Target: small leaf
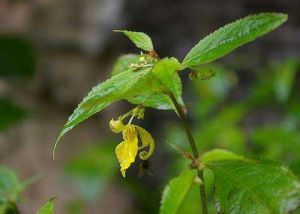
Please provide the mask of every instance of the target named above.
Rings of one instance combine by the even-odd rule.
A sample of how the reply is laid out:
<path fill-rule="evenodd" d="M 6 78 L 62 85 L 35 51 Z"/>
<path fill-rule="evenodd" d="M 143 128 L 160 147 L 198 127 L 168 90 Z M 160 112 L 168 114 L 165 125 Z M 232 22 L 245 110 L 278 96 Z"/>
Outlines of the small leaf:
<path fill-rule="evenodd" d="M 153 47 L 152 41 L 150 37 L 146 34 L 142 32 L 138 32 L 123 30 L 116 30 L 113 32 L 119 32 L 123 33 L 127 36 L 128 36 L 131 41 L 139 48 L 141 49 L 149 52 L 154 50 Z"/>
<path fill-rule="evenodd" d="M 300 183 L 289 170 L 281 166 L 279 166 L 269 161 L 256 161 L 245 158 L 224 150 L 213 150 L 203 155 L 201 159 L 202 163 L 213 171 L 215 176 L 215 192 L 217 212 L 220 213 L 244 213 L 281 214 L 288 213 L 297 208 L 300 197 Z"/>
<path fill-rule="evenodd" d="M 52 198 L 46 202 L 37 212 L 36 214 L 53 214 L 54 206 L 54 202 L 55 198 Z"/>
<path fill-rule="evenodd" d="M 213 61 L 227 54 L 237 48 L 245 44 L 250 42 L 259 37 L 277 28 L 287 20 L 287 15 L 278 13 L 261 13 L 256 15 L 251 15 L 232 23 L 225 26 L 216 31 L 202 39 L 199 43 L 192 48 L 183 61 L 181 67 L 183 69 L 188 67 L 190 68 L 194 66 L 202 65 Z"/>
<path fill-rule="evenodd" d="M 184 199 L 186 195 L 191 187 L 195 177 L 195 171 L 193 170 L 187 170 L 183 172 L 177 177 L 172 179 L 169 183 L 165 188 L 162 196 L 160 210 L 160 214 L 172 214 L 176 213 Z"/>

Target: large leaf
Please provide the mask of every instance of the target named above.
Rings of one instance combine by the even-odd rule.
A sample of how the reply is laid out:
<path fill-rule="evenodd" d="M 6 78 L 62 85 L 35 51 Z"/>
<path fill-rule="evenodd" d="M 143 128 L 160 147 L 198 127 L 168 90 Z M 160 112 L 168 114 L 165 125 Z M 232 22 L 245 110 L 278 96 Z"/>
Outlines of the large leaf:
<path fill-rule="evenodd" d="M 145 106 L 157 107 L 165 104 L 166 109 L 172 109 L 173 107 L 169 98 L 163 94 L 168 90 L 173 92 L 180 103 L 183 103 L 181 97 L 181 83 L 177 73 L 174 71 L 179 67 L 179 63 L 173 59 L 163 59 L 164 69 L 161 69 L 162 74 L 158 75 L 152 71 L 152 68 L 142 68 L 135 70 L 129 69 L 114 76 L 102 83 L 101 83 L 94 87 L 78 106 L 68 120 L 59 133 L 58 138 L 54 146 L 53 155 L 54 155 L 56 147 L 60 139 L 64 135 L 78 124 L 106 107 L 113 102 L 123 99 L 126 99 L 133 103 L 139 104 L 141 103 Z M 157 66 L 161 68 L 161 63 L 159 63 L 153 67 L 154 71 Z M 169 84 L 174 80 L 175 84 Z M 146 94 L 148 96 L 141 97 Z M 175 62 L 176 66 L 173 65 Z"/>
<path fill-rule="evenodd" d="M 10 35 L 0 36 L 0 76 L 11 77 L 25 77 L 29 76 L 33 74 L 35 70 L 35 54 L 31 42 L 24 38 L 17 36 Z"/>
<path fill-rule="evenodd" d="M 267 161 L 256 161 L 245 158 L 224 150 L 214 150 L 205 154 L 204 154 L 201 160 L 205 167 L 212 169 L 215 175 L 215 192 L 217 212 L 222 213 L 244 213 L 279 214 L 287 213 L 295 209 L 298 205 L 300 197 L 300 183 L 289 170 L 283 167 Z"/>
<path fill-rule="evenodd" d="M 128 36 L 131 41 L 139 48 L 146 51 L 150 51 L 149 52 L 154 50 L 153 47 L 152 41 L 150 37 L 146 34 L 142 32 L 138 32 L 123 30 L 116 30 L 113 32 L 119 32 L 123 33 L 127 36 Z"/>
<path fill-rule="evenodd" d="M 56 199 L 52 198 L 50 199 L 38 210 L 36 214 L 53 214 L 54 204 L 54 200 Z"/>
<path fill-rule="evenodd" d="M 227 54 L 237 48 L 245 44 L 250 42 L 259 37 L 273 30 L 279 26 L 287 20 L 287 15 L 278 13 L 263 13 L 255 15 L 251 15 L 232 23 L 227 25 L 223 27 L 211 34 L 202 39 L 197 45 L 192 48 L 185 58 L 182 63 L 182 69 L 184 68 L 196 66 L 208 63 L 213 61 Z"/>
<path fill-rule="evenodd" d="M 162 214 L 172 214 L 176 213 L 185 197 L 192 185 L 196 174 L 194 170 L 187 170 L 183 172 L 177 177 L 172 179 L 169 183 L 164 189 L 161 201 L 160 212 Z"/>
<path fill-rule="evenodd" d="M 112 77 L 104 82 L 99 84 L 93 88 L 78 106 L 74 111 L 59 133 L 57 140 L 54 146 L 53 155 L 54 157 L 55 150 L 60 138 L 73 128 L 78 124 L 106 107 L 113 102 L 119 100 L 132 96 L 139 94 L 141 90 L 144 90 L 145 86 L 150 84 L 146 82 L 150 80 L 147 77 L 151 69 L 147 68 L 148 69 L 143 69 L 136 72 L 128 70 Z"/>

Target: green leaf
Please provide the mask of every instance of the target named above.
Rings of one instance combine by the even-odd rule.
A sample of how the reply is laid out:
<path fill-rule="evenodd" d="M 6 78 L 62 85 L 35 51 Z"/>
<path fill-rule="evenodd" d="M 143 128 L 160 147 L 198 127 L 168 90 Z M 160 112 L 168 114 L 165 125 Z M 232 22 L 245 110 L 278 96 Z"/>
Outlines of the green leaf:
<path fill-rule="evenodd" d="M 15 172 L 8 168 L 2 166 L 2 168 L 0 165 L 0 204 L 4 204 L 9 203 L 9 202 L 14 203 L 18 200 L 19 196 L 20 193 L 24 190 L 24 186 L 15 173 Z"/>
<path fill-rule="evenodd" d="M 251 15 L 232 23 L 225 26 L 216 31 L 202 39 L 199 43 L 192 48 L 185 58 L 182 63 L 182 69 L 189 67 L 197 66 L 211 62 L 227 54 L 237 48 L 245 44 L 250 42 L 259 37 L 273 30 L 278 27 L 282 24 L 287 20 L 287 15 L 278 13 L 261 13 L 256 15 Z"/>
<path fill-rule="evenodd" d="M 109 105 L 113 102 L 119 100 L 139 94 L 141 90 L 144 90 L 144 87 L 148 85 L 149 78 L 147 76 L 152 68 L 148 68 L 146 69 L 142 69 L 136 72 L 131 71 L 133 70 L 128 70 L 112 77 L 104 82 L 99 84 L 93 88 L 78 106 L 74 111 L 65 124 L 61 130 L 59 134 L 53 150 L 53 158 L 54 156 L 56 147 L 61 137 L 81 122 L 85 120 L 96 113 L 100 111 Z"/>
<path fill-rule="evenodd" d="M 8 128 L 12 125 L 18 122 L 23 119 L 26 115 L 26 111 L 12 102 L 8 99 L 6 98 L 0 97 L 0 110 L 1 114 L 0 121 L 0 131 L 3 131 Z"/>
<path fill-rule="evenodd" d="M 164 58 L 156 63 L 152 70 L 152 73 L 157 80 L 165 87 L 165 90 L 172 92 L 175 96 L 180 97 L 181 95 L 182 88 L 180 79 L 177 72 L 180 66 L 180 64 L 176 58 Z"/>
<path fill-rule="evenodd" d="M 170 100 L 170 98 L 165 95 L 166 90 L 172 91 L 180 103 L 183 103 L 181 96 L 181 83 L 180 79 L 175 71 L 178 68 L 179 64 L 176 59 L 163 59 L 162 63 L 158 62 L 154 65 L 153 72 L 151 67 L 143 68 L 136 70 L 129 69 L 116 75 L 102 83 L 101 83 L 94 87 L 78 106 L 75 110 L 59 133 L 57 140 L 54 146 L 53 155 L 54 156 L 56 147 L 59 141 L 62 137 L 64 135 L 78 124 L 106 107 L 112 103 L 119 100 L 126 99 L 133 103 L 140 104 L 142 103 L 145 106 L 156 107 L 158 108 L 162 106 L 166 109 L 172 109 L 174 108 Z M 161 74 L 156 73 L 160 70 Z"/>
<path fill-rule="evenodd" d="M 0 76 L 9 77 L 26 77 L 30 76 L 34 73 L 35 69 L 35 54 L 31 42 L 24 38 L 19 36 L 10 35 L 0 36 Z"/>
<path fill-rule="evenodd" d="M 172 214 L 176 213 L 184 199 L 186 195 L 191 187 L 195 177 L 195 171 L 193 170 L 187 170 L 183 172 L 177 177 L 172 179 L 169 183 L 165 188 L 162 196 L 160 210 L 160 214 Z"/>
<path fill-rule="evenodd" d="M 38 210 L 36 214 L 52 214 L 54 209 L 54 202 L 55 198 L 52 198 L 50 199 Z"/>
<path fill-rule="evenodd" d="M 135 63 L 141 56 L 142 55 L 131 54 L 127 54 L 119 57 L 114 65 L 112 72 L 112 76 L 113 76 L 129 69 L 130 64 Z"/>
<path fill-rule="evenodd" d="M 131 41 L 139 48 L 146 51 L 150 51 L 149 52 L 154 50 L 153 47 L 152 41 L 150 37 L 146 34 L 142 32 L 138 32 L 123 30 L 114 30 L 114 32 L 119 32 L 123 33 L 127 36 L 128 36 Z"/>
<path fill-rule="evenodd" d="M 164 58 L 156 63 L 153 68 L 151 72 L 155 80 L 161 86 L 160 90 L 167 92 L 172 92 L 176 98 L 178 102 L 182 105 L 184 105 L 181 95 L 182 95 L 182 87 L 181 80 L 177 72 L 179 68 L 180 64 L 176 58 Z M 163 93 L 153 93 L 145 92 L 127 100 L 135 104 L 144 103 L 145 106 L 153 107 L 159 109 L 173 109 L 174 107 L 170 97 Z"/>
<path fill-rule="evenodd" d="M 213 161 L 231 160 L 233 159 L 235 160 L 239 160 L 244 158 L 236 154 L 223 149 L 215 149 L 211 151 L 206 153 L 201 157 L 201 161 L 205 164 L 207 164 Z"/>
<path fill-rule="evenodd" d="M 204 154 L 201 160 L 205 167 L 210 168 L 215 173 L 215 192 L 217 212 L 220 213 L 241 213 L 284 214 L 297 208 L 300 197 L 300 183 L 288 169 L 268 161 L 258 161 L 247 159 L 224 150 L 214 150 L 205 154 Z"/>

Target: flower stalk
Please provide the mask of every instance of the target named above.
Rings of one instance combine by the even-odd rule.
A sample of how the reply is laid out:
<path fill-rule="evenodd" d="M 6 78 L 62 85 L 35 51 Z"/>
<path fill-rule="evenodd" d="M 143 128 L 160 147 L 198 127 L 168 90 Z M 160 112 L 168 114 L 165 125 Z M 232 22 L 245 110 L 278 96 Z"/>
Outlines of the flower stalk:
<path fill-rule="evenodd" d="M 197 160 L 199 159 L 199 153 L 196 146 L 193 136 L 191 132 L 187 118 L 183 110 L 177 101 L 173 93 L 169 93 L 169 95 L 177 111 L 178 115 L 185 130 L 187 137 L 189 141 L 190 146 L 192 150 L 193 155 L 196 162 L 192 162 L 198 164 Z M 200 184 L 200 195 L 202 207 L 202 212 L 203 214 L 207 214 L 208 213 L 207 206 L 207 201 L 206 197 L 204 181 L 203 170 L 198 165 L 196 168 L 198 176 L 202 181 Z"/>

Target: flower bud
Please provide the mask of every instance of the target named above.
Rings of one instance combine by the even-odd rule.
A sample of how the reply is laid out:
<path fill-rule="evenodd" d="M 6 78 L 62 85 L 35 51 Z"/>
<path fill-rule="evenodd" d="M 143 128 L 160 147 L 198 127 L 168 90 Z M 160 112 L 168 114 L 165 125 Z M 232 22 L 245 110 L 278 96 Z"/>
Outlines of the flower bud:
<path fill-rule="evenodd" d="M 119 133 L 123 131 L 125 127 L 122 121 L 123 120 L 118 119 L 118 120 L 111 119 L 109 123 L 110 129 L 115 133 Z"/>

